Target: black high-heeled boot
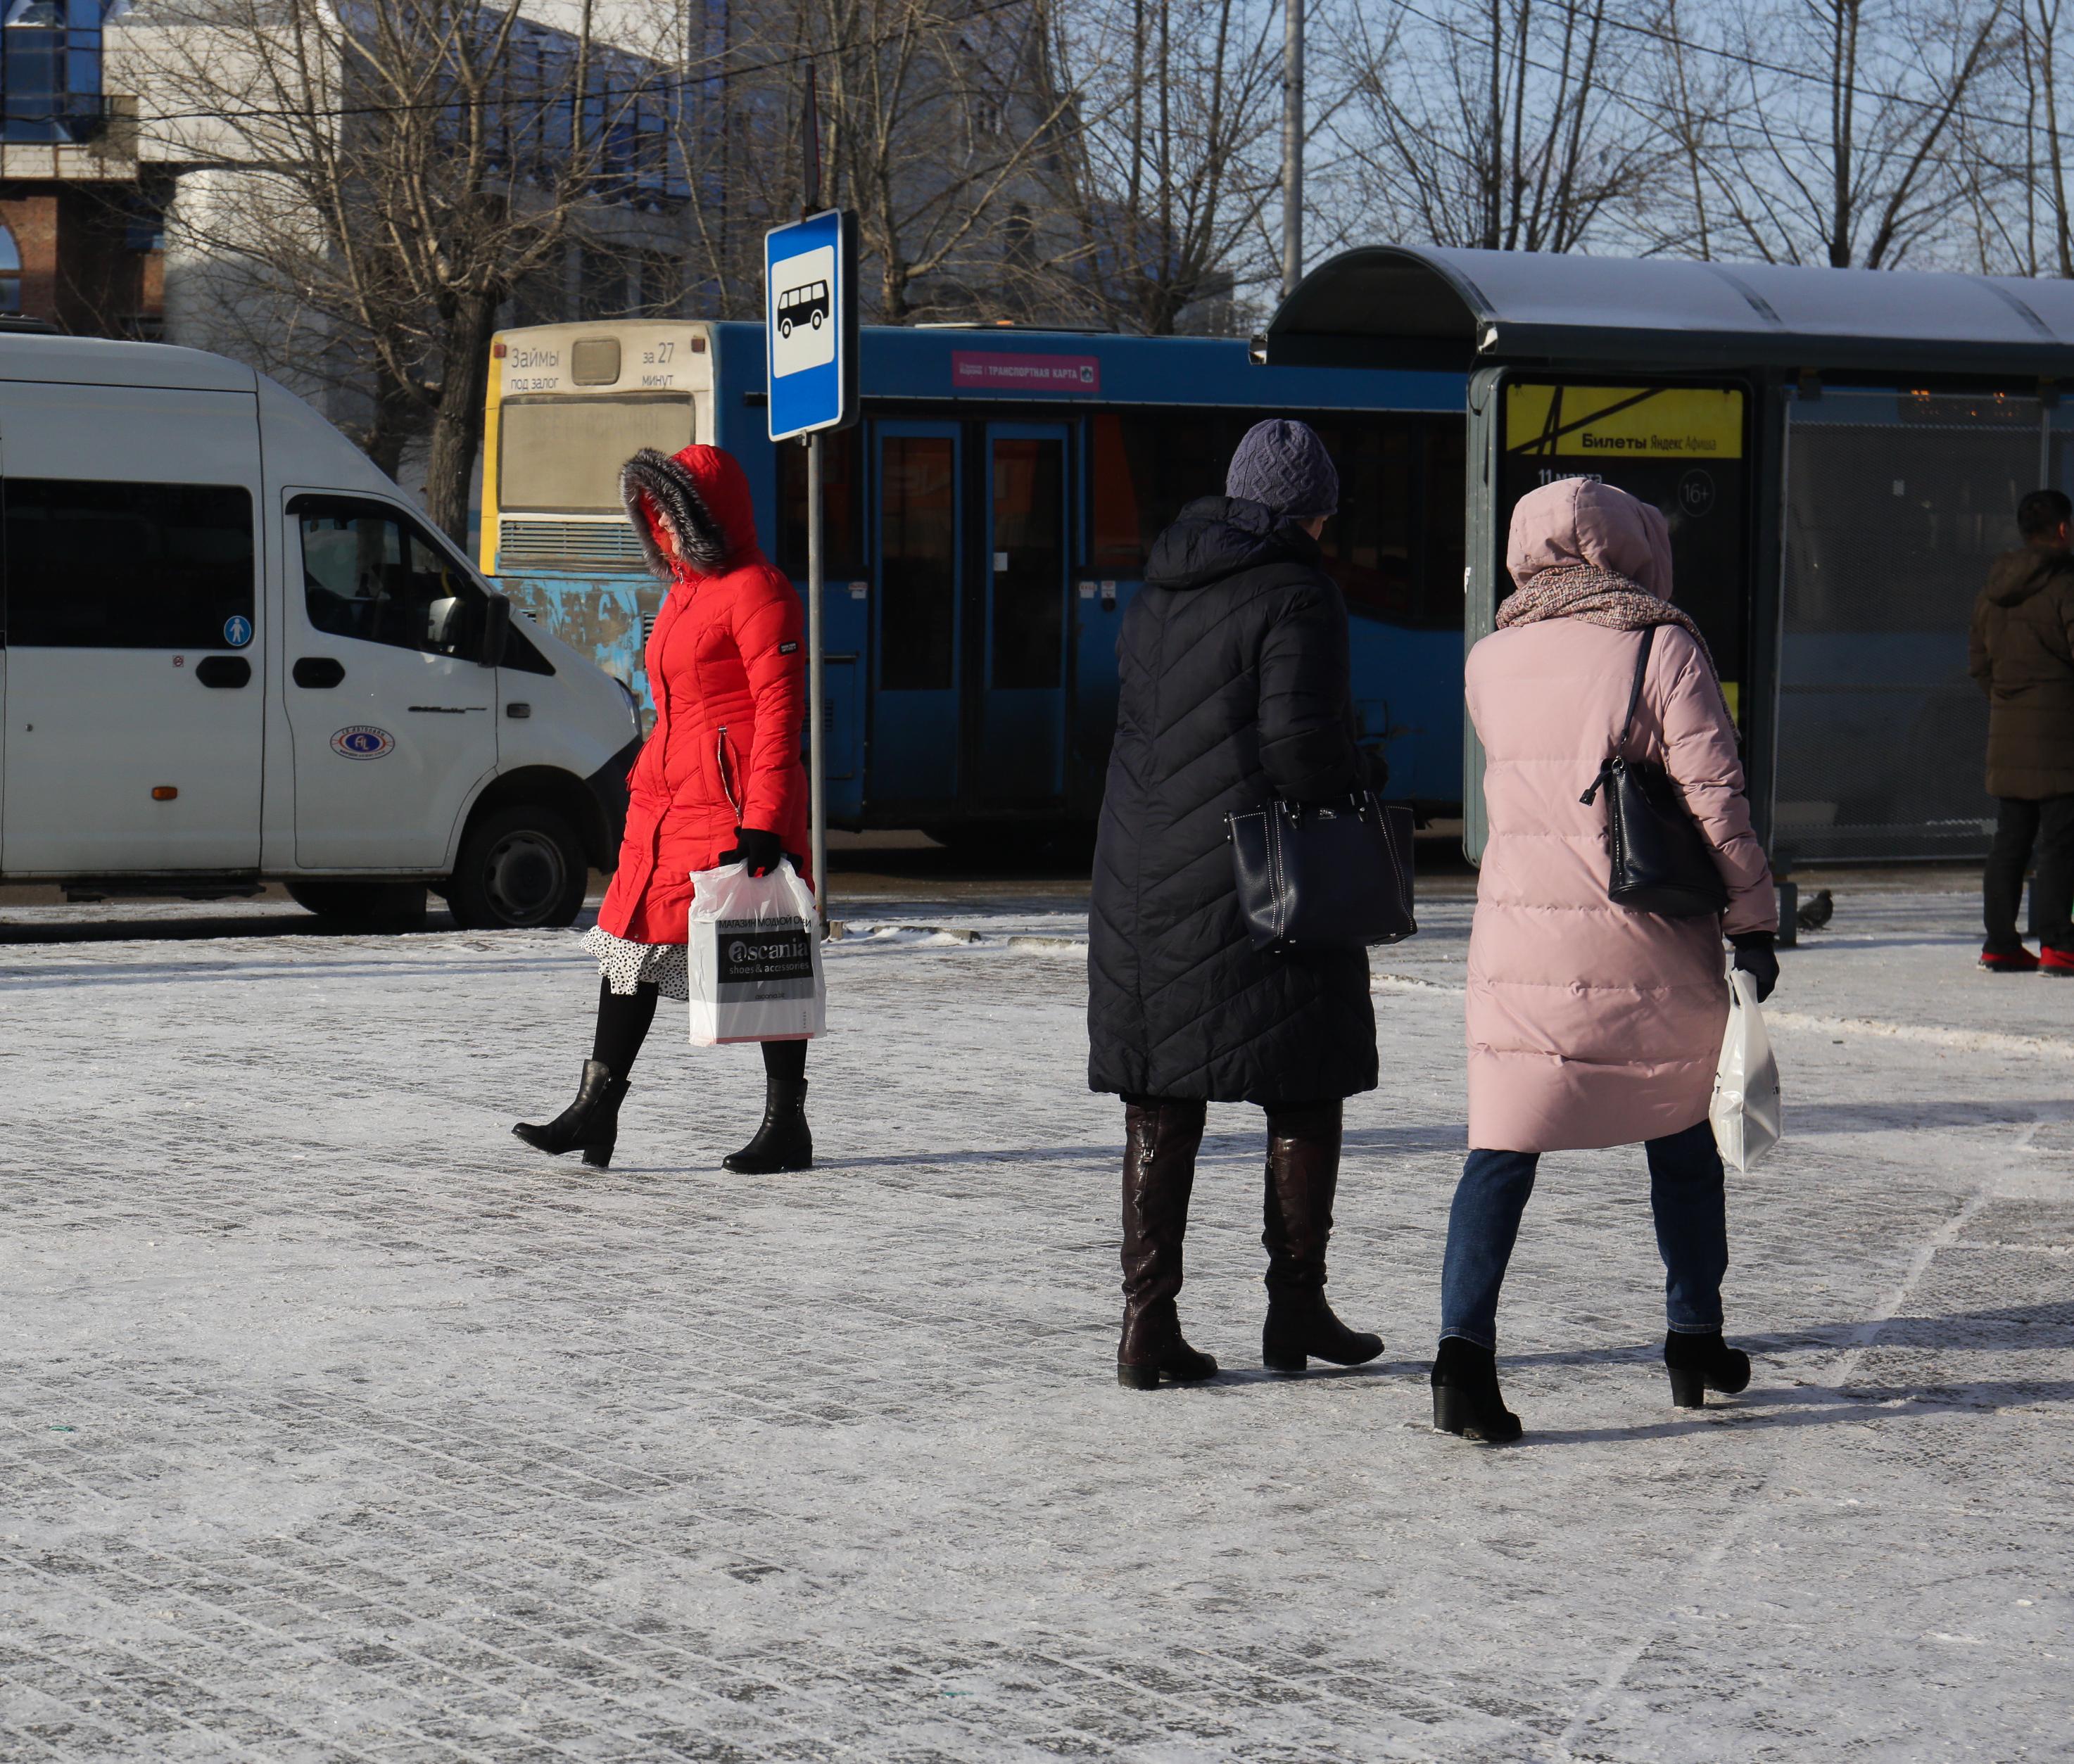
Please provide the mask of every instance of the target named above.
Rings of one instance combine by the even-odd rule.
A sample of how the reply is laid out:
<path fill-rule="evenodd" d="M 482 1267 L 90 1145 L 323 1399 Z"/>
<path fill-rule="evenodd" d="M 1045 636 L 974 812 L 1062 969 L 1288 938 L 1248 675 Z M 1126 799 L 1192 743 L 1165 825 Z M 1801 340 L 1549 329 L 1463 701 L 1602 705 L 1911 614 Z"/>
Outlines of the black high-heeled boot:
<path fill-rule="evenodd" d="M 1197 1382 L 1216 1377 L 1218 1368 L 1214 1357 L 1192 1349 L 1181 1333 L 1175 1299 L 1184 1281 L 1184 1249 L 1196 1159 L 1204 1126 L 1205 1105 L 1196 1101 L 1151 1099 L 1126 1104 L 1126 1137 L 1122 1186 L 1122 1268 L 1125 1308 L 1117 1356 L 1117 1382 L 1126 1389 L 1153 1390 L 1165 1378 L 1178 1382 Z"/>
<path fill-rule="evenodd" d="M 1496 1374 L 1494 1353 L 1462 1337 L 1448 1336 L 1441 1341 L 1432 1374 L 1435 1429 L 1496 1444 L 1511 1443 L 1522 1436 L 1520 1419 L 1505 1407 Z"/>
<path fill-rule="evenodd" d="M 766 1109 L 758 1130 L 746 1146 L 723 1159 L 724 1168 L 736 1173 L 760 1175 L 808 1170 L 813 1167 L 813 1143 L 804 1109 L 808 1085 L 804 1080 L 766 1078 Z"/>
<path fill-rule="evenodd" d="M 544 1124 L 515 1123 L 512 1133 L 531 1146 L 556 1156 L 580 1148 L 585 1164 L 600 1168 L 609 1167 L 615 1146 L 619 1108 L 630 1086 L 626 1080 L 614 1078 L 609 1066 L 597 1060 L 585 1060 L 576 1100 L 553 1121 Z"/>
<path fill-rule="evenodd" d="M 1719 1329 L 1704 1334 L 1673 1331 L 1667 1332 L 1663 1357 L 1671 1382 L 1674 1406 L 1684 1408 L 1704 1408 L 1707 1388 L 1727 1394 L 1737 1394 L 1747 1387 L 1752 1373 L 1748 1353 L 1727 1346 Z"/>
<path fill-rule="evenodd" d="M 1350 1329 L 1337 1317 L 1325 1295 L 1327 1253 L 1342 1139 L 1342 1104 L 1335 1101 L 1269 1110 L 1262 1243 L 1270 1254 L 1266 1280 L 1270 1302 L 1262 1332 L 1262 1360 L 1268 1369 L 1287 1374 L 1303 1373 L 1311 1357 L 1347 1367 L 1377 1359 L 1386 1346 L 1379 1335 Z"/>

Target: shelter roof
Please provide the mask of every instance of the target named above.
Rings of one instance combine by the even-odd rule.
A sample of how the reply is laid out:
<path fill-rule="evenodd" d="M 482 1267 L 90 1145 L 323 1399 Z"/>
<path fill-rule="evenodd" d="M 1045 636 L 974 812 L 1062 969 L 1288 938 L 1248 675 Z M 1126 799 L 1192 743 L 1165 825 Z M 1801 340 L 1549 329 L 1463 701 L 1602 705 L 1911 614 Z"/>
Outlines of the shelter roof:
<path fill-rule="evenodd" d="M 1969 275 L 1378 246 L 1342 253 L 1312 272 L 1281 304 L 1266 333 L 1270 364 L 1370 366 L 1535 362 L 1960 373 L 2047 378 L 2074 377 L 2074 282 Z"/>

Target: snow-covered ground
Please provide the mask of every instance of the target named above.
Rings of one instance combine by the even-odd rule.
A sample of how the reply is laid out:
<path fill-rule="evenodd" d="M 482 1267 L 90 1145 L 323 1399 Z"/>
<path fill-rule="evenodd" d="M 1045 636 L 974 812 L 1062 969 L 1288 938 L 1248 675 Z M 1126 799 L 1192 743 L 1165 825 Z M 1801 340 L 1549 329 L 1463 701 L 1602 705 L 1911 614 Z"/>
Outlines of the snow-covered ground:
<path fill-rule="evenodd" d="M 1789 956 L 1773 1021 L 1788 1091 L 1790 1142 L 1732 1192 L 1731 1330 L 1758 1362 L 1750 1393 L 1702 1416 L 1673 1413 L 1658 1357 L 1662 1308 L 1638 1151 L 1547 1159 L 1500 1320 L 1507 1388 L 1528 1437 L 1496 1452 L 1431 1433 L 1426 1386 L 1444 1219 L 1463 1138 L 1460 991 L 1467 905 L 1433 903 L 1421 938 L 1375 957 L 1384 1088 L 1351 1104 L 1332 1296 L 1391 1346 L 1374 1367 L 1287 1382 L 1260 1372 L 1258 1113 L 1213 1110 L 1183 1303 L 1192 1336 L 1228 1368 L 1210 1387 L 1127 1394 L 1113 1383 L 1119 1109 L 1084 1089 L 1082 923 L 1070 911 L 859 908 L 829 960 L 833 1027 L 809 1072 L 820 1166 L 809 1175 L 744 1180 L 717 1167 L 753 1126 L 760 1086 L 754 1050 L 692 1051 L 659 1025 L 607 1174 L 528 1153 L 507 1125 L 560 1108 L 573 1087 L 596 981 L 569 935 L 312 938 L 289 910 L 255 905 L 257 937 L 0 947 L 0 1758 L 27 1759 L 868 1759 L 2001 1760 L 2068 1758 L 2074 1631 L 2074 985 L 1980 976 L 1971 897 L 1845 890 L 1833 927 Z"/>

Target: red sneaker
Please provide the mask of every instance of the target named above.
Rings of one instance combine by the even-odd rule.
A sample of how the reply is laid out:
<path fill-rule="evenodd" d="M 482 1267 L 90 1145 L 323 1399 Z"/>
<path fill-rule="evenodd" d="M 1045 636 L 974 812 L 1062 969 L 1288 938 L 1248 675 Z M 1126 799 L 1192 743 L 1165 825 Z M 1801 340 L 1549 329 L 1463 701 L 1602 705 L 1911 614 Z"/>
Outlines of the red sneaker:
<path fill-rule="evenodd" d="M 2041 960 L 2038 965 L 2043 972 L 2060 977 L 2074 977 L 2074 952 L 2045 945 L 2041 951 Z"/>
<path fill-rule="evenodd" d="M 2043 966 L 2051 969 L 2057 964 L 2056 972 L 2074 976 L 2074 954 L 2046 949 L 2043 962 L 2020 945 L 2015 951 L 2006 953 L 1997 952 L 1984 948 L 1979 958 L 1980 965 L 1989 973 L 2026 974 L 2038 971 Z"/>

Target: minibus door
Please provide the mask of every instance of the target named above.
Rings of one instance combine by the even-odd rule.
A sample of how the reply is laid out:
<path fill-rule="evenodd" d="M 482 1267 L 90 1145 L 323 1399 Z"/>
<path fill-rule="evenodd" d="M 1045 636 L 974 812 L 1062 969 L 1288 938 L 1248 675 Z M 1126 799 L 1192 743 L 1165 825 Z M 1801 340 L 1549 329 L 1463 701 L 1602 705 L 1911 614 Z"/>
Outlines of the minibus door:
<path fill-rule="evenodd" d="M 948 802 L 959 791 L 961 628 L 957 578 L 961 550 L 959 428 L 954 423 L 886 421 L 876 424 L 878 495 L 874 514 L 873 551 L 878 576 L 873 663 L 874 698 L 867 799 Z"/>
<path fill-rule="evenodd" d="M 0 436 L 6 475 L 0 482 L 0 540 L 4 540 L 7 666 L 4 752 L 0 754 L 0 867 L 14 874 L 76 875 L 256 870 L 259 861 L 265 645 L 256 529 L 259 458 L 256 400 L 248 393 L 0 382 Z"/>
<path fill-rule="evenodd" d="M 1065 425 L 996 423 L 986 429 L 988 493 L 985 582 L 985 663 L 979 700 L 975 757 L 987 802 L 1035 804 L 1056 799 L 1064 788 L 1068 580 L 1067 433 Z"/>
<path fill-rule="evenodd" d="M 288 495 L 285 538 L 290 590 L 283 616 L 288 663 L 286 696 L 295 757 L 295 861 L 304 870 L 437 870 L 447 863 L 465 807 L 497 765 L 498 670 L 478 663 L 488 598 L 444 543 L 411 511 L 381 500 L 341 494 L 300 491 Z"/>

